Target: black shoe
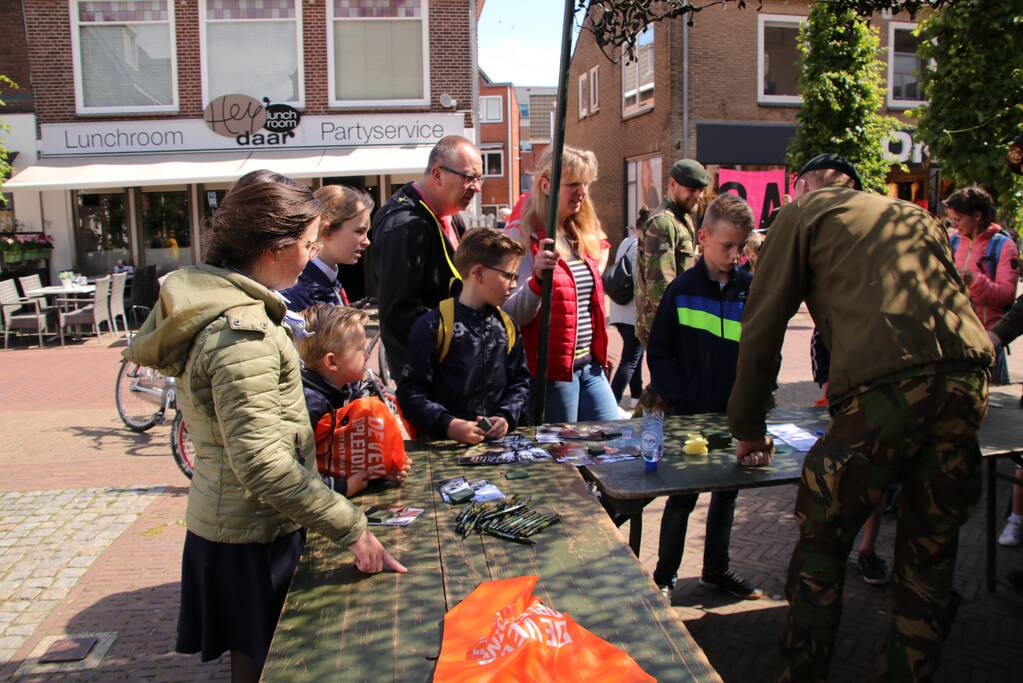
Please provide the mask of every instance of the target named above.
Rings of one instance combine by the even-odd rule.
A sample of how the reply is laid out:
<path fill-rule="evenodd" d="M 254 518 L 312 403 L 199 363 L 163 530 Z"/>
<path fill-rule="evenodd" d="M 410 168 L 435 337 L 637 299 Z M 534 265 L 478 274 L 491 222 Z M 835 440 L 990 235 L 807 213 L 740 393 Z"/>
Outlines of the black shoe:
<path fill-rule="evenodd" d="M 890 575 L 886 562 L 875 553 L 860 553 L 858 559 L 858 566 L 864 581 L 869 584 L 874 585 L 882 585 L 887 584 L 890 580 Z"/>
<path fill-rule="evenodd" d="M 763 597 L 764 593 L 732 570 L 728 570 L 714 574 L 702 573 L 700 580 L 701 585 L 714 588 L 741 598 L 749 600 L 755 600 Z"/>

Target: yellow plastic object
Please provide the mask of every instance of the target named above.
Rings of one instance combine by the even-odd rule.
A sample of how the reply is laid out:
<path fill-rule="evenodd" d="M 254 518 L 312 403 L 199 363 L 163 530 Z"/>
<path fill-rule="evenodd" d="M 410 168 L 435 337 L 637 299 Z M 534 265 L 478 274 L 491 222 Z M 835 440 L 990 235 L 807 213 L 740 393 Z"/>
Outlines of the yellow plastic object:
<path fill-rule="evenodd" d="M 683 449 L 683 453 L 687 455 L 708 455 L 708 444 L 707 440 L 697 435 L 695 438 L 690 438 L 685 441 Z"/>

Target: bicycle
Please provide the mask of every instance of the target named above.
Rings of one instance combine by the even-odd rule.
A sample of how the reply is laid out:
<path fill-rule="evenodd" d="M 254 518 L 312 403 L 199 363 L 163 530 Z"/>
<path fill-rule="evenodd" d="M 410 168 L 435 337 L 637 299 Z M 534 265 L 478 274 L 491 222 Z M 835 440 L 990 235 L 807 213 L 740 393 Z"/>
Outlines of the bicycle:
<path fill-rule="evenodd" d="M 364 311 L 368 317 L 366 328 L 367 337 L 371 337 L 369 352 L 371 357 L 375 348 L 377 355 L 379 372 L 374 374 L 385 387 L 390 385 L 392 379 L 383 344 L 380 343 L 381 331 L 376 298 L 366 297 L 350 304 L 350 306 Z"/>

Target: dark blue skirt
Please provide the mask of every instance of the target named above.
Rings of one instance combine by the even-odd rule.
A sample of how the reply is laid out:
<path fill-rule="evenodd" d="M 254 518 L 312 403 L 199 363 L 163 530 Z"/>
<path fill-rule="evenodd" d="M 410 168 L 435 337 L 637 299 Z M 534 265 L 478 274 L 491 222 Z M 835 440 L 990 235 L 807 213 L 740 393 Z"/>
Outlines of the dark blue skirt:
<path fill-rule="evenodd" d="M 239 651 L 262 663 L 265 659 L 293 576 L 304 547 L 306 531 L 301 529 L 267 543 L 229 544 L 209 541 L 189 531 L 186 535 L 182 564 L 181 598 L 176 651 L 187 654 L 200 653 L 203 662 L 216 660 L 226 651 Z"/>

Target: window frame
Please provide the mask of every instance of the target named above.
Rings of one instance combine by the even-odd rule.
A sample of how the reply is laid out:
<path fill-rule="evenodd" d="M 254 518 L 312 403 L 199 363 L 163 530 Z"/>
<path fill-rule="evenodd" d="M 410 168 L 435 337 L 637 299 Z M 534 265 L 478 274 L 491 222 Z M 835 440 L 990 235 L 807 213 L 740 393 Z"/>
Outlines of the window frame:
<path fill-rule="evenodd" d="M 888 48 L 886 77 L 887 81 L 887 108 L 903 110 L 915 108 L 927 104 L 926 100 L 895 99 L 894 95 L 895 55 L 894 44 L 896 30 L 915 30 L 918 24 L 914 22 L 890 21 L 888 25 Z"/>
<path fill-rule="evenodd" d="M 502 147 L 497 149 L 481 149 L 480 151 L 483 169 L 483 177 L 488 178 L 496 178 L 505 176 L 504 156 L 504 151 Z M 497 154 L 500 158 L 500 168 L 501 172 L 498 174 L 489 174 L 487 171 L 486 154 Z"/>
<path fill-rule="evenodd" d="M 166 0 L 168 11 L 167 26 L 170 42 L 170 72 L 172 104 L 166 105 L 141 105 L 89 107 L 84 104 L 84 88 L 81 53 L 80 27 L 84 24 L 79 20 L 79 7 L 81 3 L 89 0 L 72 0 L 69 4 L 71 29 L 72 59 L 76 114 L 85 116 L 133 113 L 175 113 L 180 111 L 180 104 L 178 84 L 175 6 L 174 0 Z M 135 24 L 155 25 L 165 23 L 160 21 L 129 22 Z M 87 22 L 83 25 L 96 25 L 107 24 L 116 25 L 121 22 Z"/>
<path fill-rule="evenodd" d="M 333 0 L 326 0 L 326 28 L 328 91 L 328 107 L 332 109 L 354 109 L 407 107 L 420 107 L 429 106 L 431 102 L 429 7 L 429 0 L 421 0 L 421 17 L 423 74 L 423 98 L 380 100 L 336 100 L 335 95 L 334 32 L 333 30 L 335 21 Z M 343 18 L 337 20 L 350 21 L 395 21 L 396 18 Z"/>
<path fill-rule="evenodd" d="M 577 77 L 577 89 L 578 109 L 577 114 L 579 119 L 583 119 L 587 117 L 589 113 L 588 105 L 589 97 L 587 92 L 588 78 L 588 73 L 584 72 Z"/>
<path fill-rule="evenodd" d="M 808 20 L 806 16 L 791 14 L 757 14 L 757 74 L 756 78 L 757 100 L 758 104 L 777 105 L 802 105 L 802 95 L 768 95 L 763 92 L 764 88 L 765 69 L 764 32 L 767 24 L 794 24 L 797 30 Z"/>
<path fill-rule="evenodd" d="M 495 124 L 504 122 L 504 118 L 503 114 L 504 110 L 503 96 L 499 95 L 481 95 L 479 98 L 479 122 L 482 124 Z M 486 100 L 494 100 L 494 99 L 498 100 L 498 118 L 494 119 L 484 118 L 486 108 L 483 101 Z"/>
<path fill-rule="evenodd" d="M 622 110 L 622 120 L 643 114 L 654 109 L 656 102 L 656 95 L 657 91 L 656 84 L 657 80 L 656 73 L 656 30 L 651 22 L 640 34 L 649 31 L 653 33 L 649 46 L 652 52 L 654 81 L 653 79 L 654 102 L 649 104 L 640 104 L 642 99 L 640 94 L 651 87 L 643 87 L 639 82 L 640 59 L 630 63 L 624 49 L 621 58 L 621 66 L 619 70 L 621 78 L 620 98 Z M 636 104 L 631 107 L 626 105 L 625 74 L 626 69 L 631 67 L 637 69 L 636 88 Z M 638 45 L 635 47 L 646 47 L 646 45 Z"/>
<path fill-rule="evenodd" d="M 591 115 L 595 113 L 599 112 L 599 65 L 595 65 L 589 69 L 589 110 Z"/>
<path fill-rule="evenodd" d="M 298 79 L 298 101 L 279 101 L 302 111 L 305 107 L 305 97 L 303 24 L 302 0 L 295 0 L 296 13 L 294 21 L 296 28 L 297 71 Z M 202 0 L 198 3 L 200 72 L 202 104 L 204 110 L 210 103 L 207 62 L 206 33 L 206 25 L 210 21 L 207 17 L 207 8 L 208 0 Z M 273 21 L 280 22 L 286 20 L 278 19 L 235 19 L 231 20 L 213 20 L 213 23 L 253 23 Z M 259 99 L 263 96 L 252 96 Z"/>

